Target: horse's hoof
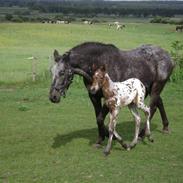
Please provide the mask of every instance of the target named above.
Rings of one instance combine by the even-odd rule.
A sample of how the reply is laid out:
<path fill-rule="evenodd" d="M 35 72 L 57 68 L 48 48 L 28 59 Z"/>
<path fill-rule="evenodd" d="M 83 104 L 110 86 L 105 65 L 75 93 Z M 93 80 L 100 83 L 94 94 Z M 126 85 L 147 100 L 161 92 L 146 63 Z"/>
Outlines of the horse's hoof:
<path fill-rule="evenodd" d="M 145 136 L 145 131 L 146 130 L 142 129 L 138 136 L 138 138 L 142 139 L 143 140 Z"/>
<path fill-rule="evenodd" d="M 166 134 L 170 134 L 170 131 L 168 127 L 164 127 L 162 130 L 162 133 Z"/>
<path fill-rule="evenodd" d="M 144 140 L 145 138 L 145 134 L 143 135 L 139 135 L 137 141 L 140 142 Z"/>
<path fill-rule="evenodd" d="M 97 144 L 93 144 L 93 147 L 98 149 L 101 148 L 102 148 L 102 144 L 101 144 L 95 143 Z"/>

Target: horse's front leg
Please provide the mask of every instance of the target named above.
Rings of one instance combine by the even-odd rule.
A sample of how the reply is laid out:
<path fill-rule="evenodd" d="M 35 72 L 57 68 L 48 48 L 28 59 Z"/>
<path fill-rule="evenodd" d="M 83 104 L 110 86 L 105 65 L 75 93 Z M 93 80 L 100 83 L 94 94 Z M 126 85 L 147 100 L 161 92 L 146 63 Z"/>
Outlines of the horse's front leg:
<path fill-rule="evenodd" d="M 89 92 L 89 96 L 91 100 L 94 107 L 96 117 L 98 128 L 98 138 L 96 142 L 96 147 L 100 147 L 100 146 L 104 140 L 106 135 L 107 137 L 109 134 L 107 129 L 104 124 L 104 122 L 105 118 L 108 113 L 109 110 L 108 109 L 106 105 L 102 106 L 101 101 L 101 97 L 96 95 L 91 95 Z"/>

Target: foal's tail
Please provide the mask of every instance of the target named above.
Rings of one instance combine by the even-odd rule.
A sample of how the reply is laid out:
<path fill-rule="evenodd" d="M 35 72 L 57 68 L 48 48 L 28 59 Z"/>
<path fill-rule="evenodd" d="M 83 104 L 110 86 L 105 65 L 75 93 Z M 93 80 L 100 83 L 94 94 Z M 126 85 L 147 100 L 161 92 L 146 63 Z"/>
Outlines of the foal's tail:
<path fill-rule="evenodd" d="M 140 80 L 136 80 L 136 85 L 137 89 L 136 87 L 137 93 L 136 94 L 135 101 L 133 101 L 137 104 L 140 103 L 144 103 L 144 101 L 146 93 L 146 89 L 142 82 Z"/>

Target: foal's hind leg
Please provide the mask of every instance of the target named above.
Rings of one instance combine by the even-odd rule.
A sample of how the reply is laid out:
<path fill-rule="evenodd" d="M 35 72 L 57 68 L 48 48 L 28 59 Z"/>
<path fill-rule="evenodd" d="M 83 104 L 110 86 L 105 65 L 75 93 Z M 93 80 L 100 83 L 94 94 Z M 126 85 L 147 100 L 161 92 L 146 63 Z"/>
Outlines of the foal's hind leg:
<path fill-rule="evenodd" d="M 140 116 L 137 110 L 137 108 L 135 104 L 132 104 L 128 106 L 131 112 L 134 117 L 135 121 L 135 133 L 133 141 L 127 146 L 127 150 L 129 150 L 134 147 L 135 147 L 136 143 L 137 145 L 138 140 L 138 136 L 140 128 L 140 123 L 141 121 Z"/>
<path fill-rule="evenodd" d="M 149 141 L 153 142 L 153 140 L 151 136 L 150 127 L 150 108 L 145 105 L 143 101 L 139 101 L 139 104 L 138 102 L 137 107 L 141 109 L 145 114 L 146 118 L 145 127 L 145 136 L 147 136 Z"/>

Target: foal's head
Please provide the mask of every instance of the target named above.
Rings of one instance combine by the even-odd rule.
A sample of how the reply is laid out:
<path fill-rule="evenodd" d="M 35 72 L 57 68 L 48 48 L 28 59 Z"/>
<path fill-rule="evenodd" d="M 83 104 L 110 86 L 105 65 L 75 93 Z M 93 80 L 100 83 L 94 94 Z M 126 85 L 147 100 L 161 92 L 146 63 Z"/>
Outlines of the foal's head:
<path fill-rule="evenodd" d="M 90 92 L 93 94 L 94 94 L 100 89 L 103 87 L 105 77 L 106 71 L 105 66 L 101 66 L 100 68 L 96 70 L 93 76 L 93 79 L 92 84 L 90 88 Z"/>

